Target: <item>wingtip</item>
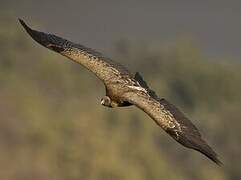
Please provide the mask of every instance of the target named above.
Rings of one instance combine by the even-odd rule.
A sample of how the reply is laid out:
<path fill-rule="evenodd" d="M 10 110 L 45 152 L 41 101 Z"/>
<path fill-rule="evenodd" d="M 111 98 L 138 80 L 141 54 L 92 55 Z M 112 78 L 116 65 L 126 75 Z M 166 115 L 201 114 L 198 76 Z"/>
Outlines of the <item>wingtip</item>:
<path fill-rule="evenodd" d="M 222 165 L 223 167 L 223 164 L 219 159 L 216 153 L 213 155 L 203 154 L 205 155 L 217 165 L 221 167 Z"/>
<path fill-rule="evenodd" d="M 24 28 L 24 29 L 28 31 L 29 30 L 31 30 L 31 28 L 27 26 L 25 22 L 23 22 L 25 21 L 20 18 L 18 18 L 18 20 L 20 23 Z"/>
<path fill-rule="evenodd" d="M 222 167 L 223 165 L 223 163 L 219 160 L 217 156 L 216 155 L 215 159 L 211 159 L 219 166 Z"/>
<path fill-rule="evenodd" d="M 198 131 L 193 131 L 197 134 L 195 134 L 192 132 L 191 134 L 190 131 L 186 131 L 184 134 L 180 134 L 180 136 L 178 140 L 178 142 L 185 146 L 185 147 L 193 149 L 197 151 L 198 151 L 204 155 L 212 161 L 219 166 L 222 166 L 223 164 L 219 159 L 217 153 L 202 139 Z"/>
<path fill-rule="evenodd" d="M 218 156 L 214 150 L 213 152 L 213 150 L 209 145 L 205 144 L 203 145 L 201 145 L 203 146 L 196 149 L 197 150 L 206 156 L 216 164 L 221 167 L 222 165 L 223 167 L 223 163 L 219 160 Z"/>
<path fill-rule="evenodd" d="M 18 18 L 18 22 L 19 21 L 21 25 L 25 25 L 25 22 L 20 18 Z"/>
<path fill-rule="evenodd" d="M 27 25 L 24 21 L 25 20 L 23 20 L 20 18 L 18 18 L 18 19 L 20 23 L 28 34 L 36 41 L 40 43 L 41 45 L 41 40 L 38 34 L 40 32 L 38 32 L 35 30 L 34 30 Z"/>
<path fill-rule="evenodd" d="M 20 23 L 25 22 L 20 18 L 18 18 L 18 20 Z"/>
<path fill-rule="evenodd" d="M 61 43 L 59 44 L 58 44 L 60 40 L 62 41 L 66 41 L 61 38 L 54 35 L 49 34 L 35 30 L 31 28 L 20 18 L 18 18 L 19 23 L 22 25 L 25 30 L 32 38 L 33 39 L 40 44 L 45 47 L 60 53 L 61 52 L 64 50 Z M 56 40 L 57 39 L 59 40 Z"/>

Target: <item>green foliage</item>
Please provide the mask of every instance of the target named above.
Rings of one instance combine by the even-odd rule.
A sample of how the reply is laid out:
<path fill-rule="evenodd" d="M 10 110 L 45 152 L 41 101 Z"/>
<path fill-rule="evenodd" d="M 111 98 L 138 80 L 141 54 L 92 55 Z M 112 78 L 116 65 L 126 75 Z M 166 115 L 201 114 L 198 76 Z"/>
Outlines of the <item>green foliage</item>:
<path fill-rule="evenodd" d="M 221 169 L 201 155 L 191 150 L 185 149 L 171 139 L 146 115 L 135 107 L 128 108 L 110 109 L 100 106 L 100 99 L 105 93 L 102 83 L 86 70 L 60 56 L 41 47 L 31 40 L 23 31 L 15 19 L 2 18 L 0 33 L 0 157 L 0 177 L 5 180 L 20 179 L 28 180 L 37 179 L 87 179 L 105 180 L 112 179 L 134 179 L 143 180 L 168 179 L 172 180 L 189 179 L 241 179 L 240 165 L 241 123 L 241 93 L 241 66 L 232 62 L 224 63 L 217 60 L 213 61 L 203 56 L 190 40 L 181 40 L 173 46 L 156 49 L 145 46 L 130 45 L 124 42 L 117 44 L 115 52 L 116 57 L 133 71 L 139 71 L 150 85 L 161 97 L 165 97 L 185 112 L 199 128 L 207 140 L 218 153 L 224 164 Z"/>

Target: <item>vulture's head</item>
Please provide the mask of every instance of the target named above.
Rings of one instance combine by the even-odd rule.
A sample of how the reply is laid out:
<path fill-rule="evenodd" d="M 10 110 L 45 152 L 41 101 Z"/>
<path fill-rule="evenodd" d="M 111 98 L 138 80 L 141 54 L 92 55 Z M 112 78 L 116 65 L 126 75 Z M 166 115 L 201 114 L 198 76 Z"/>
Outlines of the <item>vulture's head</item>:
<path fill-rule="evenodd" d="M 101 105 L 108 107 L 112 107 L 112 102 L 110 98 L 108 96 L 104 96 L 101 100 Z"/>

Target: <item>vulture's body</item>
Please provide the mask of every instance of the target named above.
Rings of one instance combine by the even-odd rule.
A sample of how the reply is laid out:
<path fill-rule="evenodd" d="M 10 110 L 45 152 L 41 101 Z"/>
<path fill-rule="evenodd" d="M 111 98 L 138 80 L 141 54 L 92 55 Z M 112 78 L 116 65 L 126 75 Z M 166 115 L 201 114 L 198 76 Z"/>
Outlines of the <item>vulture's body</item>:
<path fill-rule="evenodd" d="M 102 80 L 106 88 L 106 96 L 101 99 L 101 104 L 108 107 L 117 107 L 135 105 L 146 113 L 163 129 L 178 142 L 186 147 L 194 149 L 205 155 L 217 164 L 221 164 L 217 157 L 216 153 L 212 149 L 202 138 L 198 130 L 185 115 L 174 106 L 164 99 L 160 99 L 153 90 L 150 89 L 139 73 L 132 74 L 124 67 L 120 64 L 115 62 L 99 53 L 91 49 L 64 39 L 54 35 L 36 31 L 30 28 L 20 19 L 20 22 L 31 37 L 40 44 L 54 51 L 59 53 L 80 64 L 92 72 L 101 80 Z"/>

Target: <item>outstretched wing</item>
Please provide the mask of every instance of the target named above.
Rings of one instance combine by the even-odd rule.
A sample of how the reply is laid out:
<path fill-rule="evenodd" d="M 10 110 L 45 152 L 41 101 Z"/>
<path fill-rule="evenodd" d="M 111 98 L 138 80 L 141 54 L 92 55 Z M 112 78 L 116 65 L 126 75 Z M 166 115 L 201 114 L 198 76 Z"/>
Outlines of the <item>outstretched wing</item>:
<path fill-rule="evenodd" d="M 198 151 L 205 155 L 217 164 L 222 165 L 218 158 L 216 153 L 212 149 L 202 138 L 198 130 L 186 116 L 173 105 L 164 99 L 155 98 L 151 95 L 138 91 L 131 91 L 124 94 L 124 99 L 132 104 L 136 105 L 137 107 L 141 109 L 149 115 L 156 123 L 158 125 L 163 129 L 173 138 L 178 142 L 184 146 Z"/>
<path fill-rule="evenodd" d="M 129 76 L 131 75 L 127 69 L 120 64 L 111 60 L 111 59 L 104 57 L 101 53 L 97 52 L 94 50 L 67 40 L 52 34 L 48 34 L 43 32 L 41 32 L 34 30 L 27 26 L 23 20 L 19 19 L 19 20 L 21 24 L 29 35 L 36 41 L 43 46 L 63 55 L 78 63 L 82 65 L 91 71 L 96 74 L 96 76 L 105 82 L 112 81 L 123 76 Z"/>

